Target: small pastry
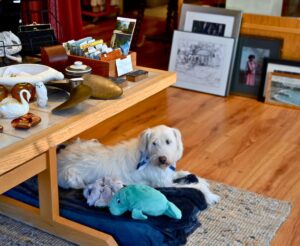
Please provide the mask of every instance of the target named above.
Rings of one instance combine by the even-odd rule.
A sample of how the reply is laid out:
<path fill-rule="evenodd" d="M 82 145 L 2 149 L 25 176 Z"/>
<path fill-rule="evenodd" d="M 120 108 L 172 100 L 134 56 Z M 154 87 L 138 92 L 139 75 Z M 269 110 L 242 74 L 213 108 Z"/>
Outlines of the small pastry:
<path fill-rule="evenodd" d="M 41 122 L 41 118 L 38 116 L 31 113 L 28 113 L 20 117 L 13 120 L 12 120 L 11 124 L 14 128 L 21 129 L 28 129 L 35 126 Z"/>

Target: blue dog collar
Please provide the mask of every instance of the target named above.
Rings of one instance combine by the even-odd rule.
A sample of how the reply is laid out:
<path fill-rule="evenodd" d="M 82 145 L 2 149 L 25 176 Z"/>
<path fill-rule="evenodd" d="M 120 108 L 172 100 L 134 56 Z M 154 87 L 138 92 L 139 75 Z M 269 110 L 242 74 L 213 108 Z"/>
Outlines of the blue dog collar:
<path fill-rule="evenodd" d="M 150 165 L 150 159 L 148 155 L 145 154 L 147 153 L 141 152 L 140 159 L 139 161 L 136 169 L 139 170 L 143 170 L 149 163 Z M 168 168 L 168 172 L 169 171 L 175 172 L 176 170 L 176 163 L 173 163 L 175 164 L 169 166 Z"/>
<path fill-rule="evenodd" d="M 176 170 L 176 166 L 175 168 L 172 164 L 171 166 L 170 164 L 169 169 L 175 172 Z"/>
<path fill-rule="evenodd" d="M 137 166 L 137 170 L 143 170 L 146 166 L 147 165 L 150 163 L 150 158 L 143 152 L 141 152 L 140 159 Z"/>

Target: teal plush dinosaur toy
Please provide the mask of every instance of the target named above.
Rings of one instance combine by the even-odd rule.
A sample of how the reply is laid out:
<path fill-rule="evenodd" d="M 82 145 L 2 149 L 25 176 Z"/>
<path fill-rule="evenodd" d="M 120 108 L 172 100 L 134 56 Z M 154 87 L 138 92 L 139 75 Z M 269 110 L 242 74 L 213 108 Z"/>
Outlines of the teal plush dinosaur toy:
<path fill-rule="evenodd" d="M 112 214 L 117 216 L 122 214 L 127 211 L 131 211 L 133 219 L 141 220 L 145 220 L 148 218 L 147 215 L 154 216 L 166 215 L 172 218 L 181 219 L 182 214 L 178 207 L 171 202 L 169 202 L 165 196 L 159 191 L 155 189 L 145 185 L 130 185 L 123 188 L 116 193 L 112 199 L 109 204 L 109 209 Z"/>

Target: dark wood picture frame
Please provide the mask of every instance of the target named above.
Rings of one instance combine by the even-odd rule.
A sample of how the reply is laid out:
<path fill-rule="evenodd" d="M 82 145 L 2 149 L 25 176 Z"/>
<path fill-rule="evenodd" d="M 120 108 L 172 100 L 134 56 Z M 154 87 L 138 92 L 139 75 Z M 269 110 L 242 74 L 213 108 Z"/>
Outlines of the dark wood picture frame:
<path fill-rule="evenodd" d="M 287 107 L 300 109 L 300 73 L 295 74 L 291 73 L 279 72 L 271 72 L 267 79 L 265 86 L 266 88 L 265 98 L 265 102 L 271 104 L 283 106 Z"/>
<path fill-rule="evenodd" d="M 275 59 L 267 58 L 264 60 L 263 73 L 262 82 L 260 85 L 259 91 L 258 100 L 264 102 L 265 100 L 265 86 L 266 82 L 268 79 L 268 73 L 273 72 L 276 70 L 278 72 L 299 73 L 300 73 L 300 63 L 299 61 L 295 61 L 282 59 Z M 271 69 L 270 65 L 271 66 L 276 69 Z"/>
<path fill-rule="evenodd" d="M 276 39 L 253 36 L 241 36 L 239 40 L 232 78 L 231 85 L 230 93 L 234 94 L 258 99 L 261 89 L 261 85 L 264 81 L 264 58 L 280 58 L 283 41 L 280 39 Z M 251 59 L 254 63 L 252 70 L 249 69 L 249 63 Z"/>

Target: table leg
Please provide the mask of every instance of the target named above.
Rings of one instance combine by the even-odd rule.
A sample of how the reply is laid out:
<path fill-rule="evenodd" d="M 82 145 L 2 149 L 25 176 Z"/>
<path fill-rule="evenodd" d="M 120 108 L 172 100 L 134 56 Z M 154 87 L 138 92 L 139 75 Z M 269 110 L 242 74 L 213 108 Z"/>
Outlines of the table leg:
<path fill-rule="evenodd" d="M 0 213 L 45 231 L 51 234 L 58 236 L 75 243 L 82 245 L 95 245 L 99 246 L 103 245 L 112 246 L 116 246 L 117 244 L 112 236 L 77 223 L 64 218 L 59 215 L 58 187 L 57 184 L 57 173 L 56 150 L 55 148 L 51 148 L 47 154 L 47 169 L 38 175 L 40 208 L 39 209 L 26 204 L 4 196 L 0 196 Z"/>
<path fill-rule="evenodd" d="M 59 207 L 58 194 L 57 171 L 56 148 L 52 148 L 48 151 L 47 160 L 47 167 L 45 171 L 41 172 L 38 176 L 39 199 L 40 209 L 40 216 L 46 220 L 51 221 L 56 219 L 59 215 Z"/>

